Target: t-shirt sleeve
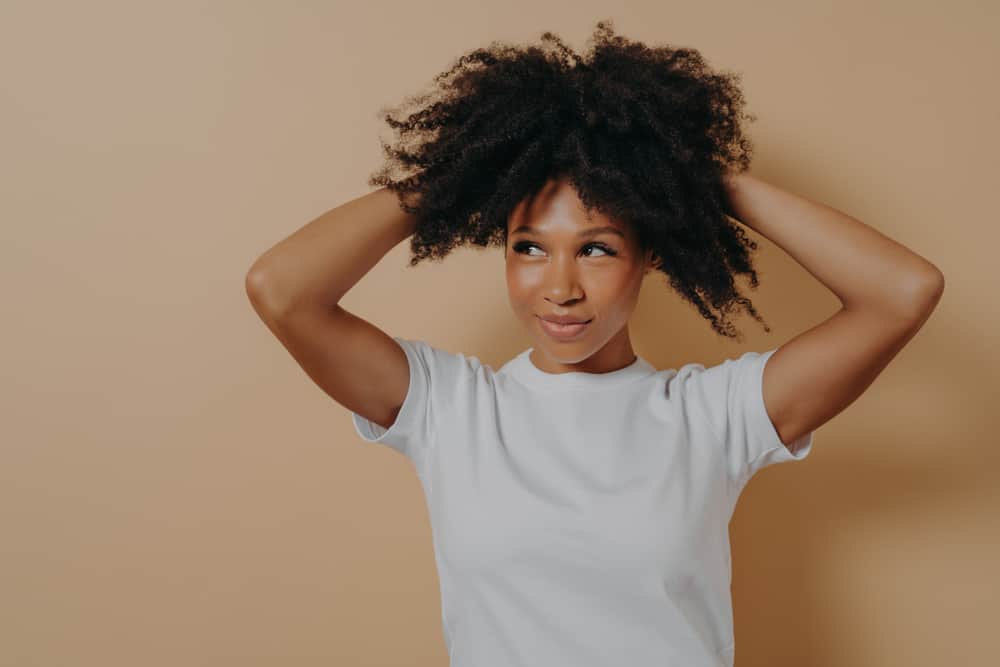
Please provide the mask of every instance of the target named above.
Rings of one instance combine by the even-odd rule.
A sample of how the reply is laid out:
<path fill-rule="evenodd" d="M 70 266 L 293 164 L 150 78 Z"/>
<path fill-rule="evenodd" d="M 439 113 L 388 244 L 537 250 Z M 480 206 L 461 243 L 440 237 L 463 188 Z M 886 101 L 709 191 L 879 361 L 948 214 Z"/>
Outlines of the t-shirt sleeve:
<path fill-rule="evenodd" d="M 763 395 L 763 369 L 778 347 L 764 352 L 750 351 L 706 369 L 701 364 L 689 364 L 678 374 L 685 377 L 685 400 L 689 410 L 710 422 L 711 429 L 721 443 L 728 475 L 737 484 L 743 485 L 759 470 L 772 464 L 804 460 L 811 451 L 814 432 L 804 434 L 786 446 L 782 441 L 766 410 Z"/>
<path fill-rule="evenodd" d="M 351 413 L 356 432 L 366 442 L 386 445 L 411 459 L 419 475 L 423 476 L 428 453 L 435 445 L 435 420 L 444 418 L 453 401 L 447 391 L 461 380 L 460 376 L 468 367 L 465 356 L 438 349 L 423 341 L 392 336 L 406 354 L 409 372 L 409 383 L 406 395 L 394 422 L 387 429 L 355 412 Z"/>

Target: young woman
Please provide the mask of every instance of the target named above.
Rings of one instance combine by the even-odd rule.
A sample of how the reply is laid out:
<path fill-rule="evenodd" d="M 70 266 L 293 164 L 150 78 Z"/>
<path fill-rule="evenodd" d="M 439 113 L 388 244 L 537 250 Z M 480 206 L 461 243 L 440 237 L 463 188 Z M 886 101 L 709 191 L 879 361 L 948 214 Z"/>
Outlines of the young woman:
<path fill-rule="evenodd" d="M 388 445 L 411 459 L 427 497 L 441 588 L 444 636 L 453 667 L 732 665 L 734 657 L 728 524 L 741 490 L 763 466 L 807 458 L 815 430 L 854 401 L 923 325 L 941 296 L 944 278 L 933 264 L 847 214 L 767 184 L 747 173 L 751 145 L 740 129 L 742 102 L 735 75 L 712 72 L 695 49 L 647 47 L 615 36 L 604 21 L 586 58 L 579 58 L 548 32 L 542 46 L 519 49 L 496 43 L 463 56 L 405 120 L 384 116 L 405 140 L 369 184 L 383 187 L 321 215 L 262 255 L 247 276 L 247 290 L 256 311 L 314 381 L 350 412 L 363 440 Z M 459 244 L 504 247 L 509 302 L 535 343 L 496 371 L 475 358 L 386 333 L 342 308 L 338 302 L 390 249 L 411 235 L 412 266 L 427 258 L 441 259 Z M 843 306 L 836 314 L 774 349 L 750 352 L 708 368 L 696 363 L 659 371 L 633 351 L 628 326 L 644 276 L 656 270 L 722 335 L 739 338 L 725 316 L 737 305 L 764 323 L 733 281 L 741 273 L 758 285 L 749 252 L 757 248 L 739 225 L 752 228 L 778 245 L 836 294 Z M 416 169 L 414 174 L 393 178 L 396 167 Z"/>

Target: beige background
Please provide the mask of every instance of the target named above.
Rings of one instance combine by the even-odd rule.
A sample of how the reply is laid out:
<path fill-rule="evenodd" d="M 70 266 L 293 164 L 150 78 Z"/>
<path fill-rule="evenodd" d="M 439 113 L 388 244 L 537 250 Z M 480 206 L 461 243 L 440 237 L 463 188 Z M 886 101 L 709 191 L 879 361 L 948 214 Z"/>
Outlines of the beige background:
<path fill-rule="evenodd" d="M 403 456 L 357 438 L 348 413 L 314 385 L 254 314 L 244 292 L 244 275 L 258 254 L 321 212 L 368 191 L 365 178 L 381 162 L 377 109 L 419 89 L 460 54 L 495 39 L 533 43 L 549 28 L 581 51 L 598 20 L 611 17 L 619 34 L 646 42 L 695 46 L 717 67 L 742 71 L 758 177 L 838 207 L 929 258 L 947 277 L 946 293 L 932 319 L 860 399 L 818 431 L 810 459 L 764 470 L 745 491 L 731 524 L 738 666 L 995 665 L 1000 551 L 997 426 L 998 323 L 995 196 L 998 174 L 998 9 L 987 2 L 652 2 L 379 3 L 311 2 L 34 3 L 6 1 L 0 7 L 3 322 L 0 487 L 0 663 L 1 667 L 446 665 L 428 517 L 418 481 Z M 443 263 L 406 268 L 408 244 L 400 244 L 347 295 L 343 305 L 386 331 L 476 356 L 496 368 L 531 344 L 507 305 L 501 252 L 462 249 Z M 839 305 L 835 297 L 776 246 L 758 237 L 762 286 L 752 296 L 774 333 L 743 317 L 744 345 L 725 341 L 659 279 L 647 279 L 632 325 L 635 349 L 661 369 L 697 360 L 710 365 L 750 349 L 764 351 L 830 316 Z"/>

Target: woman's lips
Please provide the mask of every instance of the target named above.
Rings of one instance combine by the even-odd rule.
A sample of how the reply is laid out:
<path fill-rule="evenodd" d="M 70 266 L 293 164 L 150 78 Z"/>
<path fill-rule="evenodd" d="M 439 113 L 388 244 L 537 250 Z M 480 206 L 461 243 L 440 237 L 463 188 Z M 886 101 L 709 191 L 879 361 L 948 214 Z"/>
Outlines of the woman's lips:
<path fill-rule="evenodd" d="M 542 328 L 548 335 L 554 338 L 562 340 L 574 338 L 580 335 L 587 327 L 592 320 L 583 323 L 569 324 L 564 325 L 551 322 L 539 317 L 539 321 Z"/>

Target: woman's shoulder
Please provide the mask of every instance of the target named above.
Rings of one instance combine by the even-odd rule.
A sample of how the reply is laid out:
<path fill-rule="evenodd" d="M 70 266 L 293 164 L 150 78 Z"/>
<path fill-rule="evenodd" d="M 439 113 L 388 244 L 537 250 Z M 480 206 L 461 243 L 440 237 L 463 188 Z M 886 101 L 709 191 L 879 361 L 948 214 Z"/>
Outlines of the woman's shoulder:
<path fill-rule="evenodd" d="M 416 338 L 408 338 L 400 336 L 392 336 L 403 349 L 411 352 L 414 358 L 420 361 L 430 378 L 441 381 L 456 380 L 477 374 L 486 377 L 491 377 L 496 373 L 492 367 L 483 363 L 478 356 L 457 351 L 451 351 L 441 346 Z"/>

